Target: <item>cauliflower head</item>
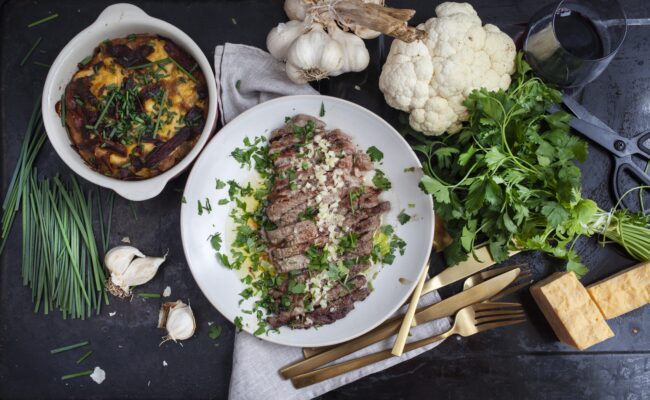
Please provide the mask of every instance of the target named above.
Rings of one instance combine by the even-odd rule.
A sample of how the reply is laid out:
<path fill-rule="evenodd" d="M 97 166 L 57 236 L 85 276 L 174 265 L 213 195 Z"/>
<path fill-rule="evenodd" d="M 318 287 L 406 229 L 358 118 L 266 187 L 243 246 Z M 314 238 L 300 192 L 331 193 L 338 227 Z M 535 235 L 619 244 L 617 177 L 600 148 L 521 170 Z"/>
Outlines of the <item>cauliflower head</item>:
<path fill-rule="evenodd" d="M 460 130 L 463 122 L 469 118 L 463 102 L 474 89 L 483 88 L 490 90 L 507 89 L 511 81 L 511 75 L 515 70 L 516 47 L 511 38 L 497 27 L 489 24 L 483 25 L 474 8 L 468 3 L 445 2 L 435 8 L 436 16 L 417 27 L 428 32 L 427 40 L 408 43 L 394 39 L 380 76 L 379 85 L 387 103 L 392 107 L 410 113 L 409 121 L 412 128 L 428 135 L 439 135 L 445 132 L 454 133 Z"/>

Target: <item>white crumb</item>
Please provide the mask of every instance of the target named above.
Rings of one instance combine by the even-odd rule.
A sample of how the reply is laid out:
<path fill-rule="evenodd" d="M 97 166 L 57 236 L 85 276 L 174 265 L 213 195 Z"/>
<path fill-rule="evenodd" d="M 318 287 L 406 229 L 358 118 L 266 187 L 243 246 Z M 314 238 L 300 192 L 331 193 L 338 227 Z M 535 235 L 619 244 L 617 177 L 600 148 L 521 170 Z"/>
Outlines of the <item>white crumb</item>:
<path fill-rule="evenodd" d="M 164 290 L 162 294 L 163 297 L 170 297 L 171 293 L 171 289 L 170 286 L 167 286 Z"/>
<path fill-rule="evenodd" d="M 122 244 L 123 243 L 125 243 L 130 244 L 131 242 L 130 238 L 127 236 L 126 236 L 121 239 Z"/>
<path fill-rule="evenodd" d="M 209 321 L 208 324 L 208 326 L 211 326 L 215 323 L 213 321 Z"/>
<path fill-rule="evenodd" d="M 104 370 L 97 366 L 96 366 L 93 372 L 90 376 L 90 378 L 98 384 L 100 384 L 105 380 L 106 376 L 106 374 Z"/>
<path fill-rule="evenodd" d="M 147 384 L 148 387 L 150 387 L 151 381 L 149 380 Z"/>
<path fill-rule="evenodd" d="M 359 85 L 355 85 L 354 88 L 355 90 L 360 91 L 361 89 Z"/>
<path fill-rule="evenodd" d="M 109 316 L 112 317 L 116 315 L 116 312 L 109 312 Z"/>
<path fill-rule="evenodd" d="M 168 366 L 168 364 L 164 359 L 162 363 L 164 367 Z"/>

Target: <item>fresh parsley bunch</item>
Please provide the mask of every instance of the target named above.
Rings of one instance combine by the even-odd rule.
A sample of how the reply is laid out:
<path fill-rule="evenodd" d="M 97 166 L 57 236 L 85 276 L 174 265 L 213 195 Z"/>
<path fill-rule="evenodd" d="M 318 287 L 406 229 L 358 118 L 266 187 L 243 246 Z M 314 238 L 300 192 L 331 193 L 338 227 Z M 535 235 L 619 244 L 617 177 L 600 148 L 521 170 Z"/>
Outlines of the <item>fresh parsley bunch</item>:
<path fill-rule="evenodd" d="M 500 261 L 507 259 L 509 249 L 540 250 L 568 261 L 567 268 L 581 275 L 587 271 L 572 246 L 581 235 L 591 236 L 598 233 L 625 246 L 629 253 L 640 259 L 650 259 L 650 232 L 648 218 L 619 210 L 609 213 L 599 209 L 595 202 L 581 197 L 581 173 L 575 162 L 585 160 L 587 153 L 586 143 L 570 133 L 570 115 L 562 111 L 550 114 L 546 110 L 552 105 L 560 103 L 562 94 L 534 75 L 520 52 L 516 61 L 517 69 L 509 90 L 494 92 L 483 89 L 473 91 L 465 102 L 470 119 L 459 134 L 434 139 L 411 132 L 420 143 L 413 147 L 425 157 L 422 188 L 433 196 L 437 214 L 443 219 L 446 230 L 456 239 L 444 252 L 449 266 L 462 261 L 480 244 L 487 244 L 494 259 Z M 633 234 L 622 235 L 631 227 L 635 229 Z"/>

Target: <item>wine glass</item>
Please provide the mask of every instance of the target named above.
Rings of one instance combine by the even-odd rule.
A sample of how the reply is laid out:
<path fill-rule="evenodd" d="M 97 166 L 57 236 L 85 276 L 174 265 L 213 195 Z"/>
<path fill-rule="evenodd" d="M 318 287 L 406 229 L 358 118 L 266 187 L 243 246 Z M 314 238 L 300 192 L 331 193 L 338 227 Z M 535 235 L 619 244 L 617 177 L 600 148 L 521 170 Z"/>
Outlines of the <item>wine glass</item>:
<path fill-rule="evenodd" d="M 581 87 L 597 78 L 615 56 L 624 40 L 627 30 L 627 20 L 623 9 L 617 0 L 565 0 L 540 9 L 530 21 L 527 35 L 524 44 L 525 57 L 535 72 L 548 82 L 563 88 Z"/>

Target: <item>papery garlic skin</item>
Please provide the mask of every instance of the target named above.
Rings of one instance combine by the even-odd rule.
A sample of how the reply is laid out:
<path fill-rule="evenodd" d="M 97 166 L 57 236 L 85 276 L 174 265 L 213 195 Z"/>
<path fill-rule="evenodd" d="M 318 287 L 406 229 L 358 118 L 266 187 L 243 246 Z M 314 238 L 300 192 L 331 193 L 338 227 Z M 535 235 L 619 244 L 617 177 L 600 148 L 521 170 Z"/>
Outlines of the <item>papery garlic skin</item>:
<path fill-rule="evenodd" d="M 339 69 L 330 72 L 330 76 L 337 76 L 346 72 L 357 72 L 365 70 L 367 68 L 370 59 L 368 51 L 363 40 L 354 34 L 342 31 L 335 23 L 327 27 L 330 37 L 339 43 L 343 49 L 343 61 L 342 65 Z"/>
<path fill-rule="evenodd" d="M 191 307 L 180 300 L 177 301 L 164 303 L 161 308 L 159 315 L 159 328 L 163 327 L 168 331 L 165 340 L 172 340 L 176 341 L 189 339 L 193 336 L 196 329 L 196 322 Z"/>
<path fill-rule="evenodd" d="M 107 252 L 104 258 L 104 262 L 107 269 L 113 274 L 121 275 L 126 271 L 132 261 L 136 257 L 145 257 L 145 255 L 136 248 L 131 246 L 117 246 Z"/>
<path fill-rule="evenodd" d="M 292 20 L 285 23 L 281 23 L 271 30 L 267 36 L 266 43 L 269 53 L 277 60 L 285 61 L 287 57 L 289 49 L 296 39 L 307 31 L 308 27 L 308 24 L 302 21 L 296 20 Z"/>
<path fill-rule="evenodd" d="M 343 49 L 339 43 L 328 35 L 320 24 L 314 24 L 311 31 L 302 35 L 295 40 L 289 49 L 287 56 L 286 72 L 289 78 L 296 83 L 303 84 L 315 80 L 319 80 L 329 76 L 330 72 L 340 69 L 343 64 L 343 58 L 344 54 Z"/>

